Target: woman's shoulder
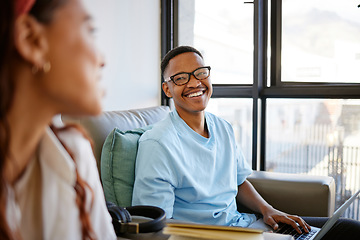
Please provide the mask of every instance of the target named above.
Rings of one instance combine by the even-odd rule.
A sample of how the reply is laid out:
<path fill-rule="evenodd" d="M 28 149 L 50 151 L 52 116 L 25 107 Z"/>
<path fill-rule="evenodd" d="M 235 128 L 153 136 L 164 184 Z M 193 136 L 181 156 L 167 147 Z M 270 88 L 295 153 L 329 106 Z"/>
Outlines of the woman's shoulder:
<path fill-rule="evenodd" d="M 65 125 L 64 127 L 60 128 L 54 128 L 52 129 L 53 131 L 59 139 L 59 140 L 65 144 L 66 144 L 66 147 L 73 148 L 77 146 L 86 145 L 91 145 L 91 140 L 88 136 L 85 130 L 81 127 L 77 125 Z"/>
<path fill-rule="evenodd" d="M 92 152 L 92 148 L 91 143 L 92 141 L 84 129 L 77 125 L 67 125 L 63 127 L 56 129 L 52 129 L 53 131 L 65 148 L 71 152 L 76 155 L 84 153 L 84 151 L 87 155 L 89 151 Z"/>
<path fill-rule="evenodd" d="M 58 139 L 61 143 L 63 148 L 67 151 L 69 155 L 75 163 L 79 172 L 83 177 L 87 178 L 88 176 L 98 172 L 91 169 L 97 169 L 96 161 L 93 152 L 91 144 L 91 139 L 88 137 L 86 132 L 80 127 L 76 125 L 67 125 L 59 129 L 52 129 Z"/>

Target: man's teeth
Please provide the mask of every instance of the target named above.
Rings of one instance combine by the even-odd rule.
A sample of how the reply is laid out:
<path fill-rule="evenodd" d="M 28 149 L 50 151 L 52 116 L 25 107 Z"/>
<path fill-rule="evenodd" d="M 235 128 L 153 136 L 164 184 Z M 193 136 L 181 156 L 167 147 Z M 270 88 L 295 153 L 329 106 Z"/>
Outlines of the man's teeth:
<path fill-rule="evenodd" d="M 203 92 L 201 91 L 197 92 L 187 95 L 189 96 L 186 97 L 190 97 L 188 98 L 199 96 L 203 94 Z"/>

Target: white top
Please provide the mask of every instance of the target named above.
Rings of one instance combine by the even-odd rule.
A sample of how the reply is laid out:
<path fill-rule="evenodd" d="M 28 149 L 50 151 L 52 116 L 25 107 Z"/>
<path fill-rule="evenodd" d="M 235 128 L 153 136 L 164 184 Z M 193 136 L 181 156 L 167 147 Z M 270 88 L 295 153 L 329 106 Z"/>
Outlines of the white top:
<path fill-rule="evenodd" d="M 19 231 L 24 240 L 31 239 L 47 239 L 58 240 L 72 239 L 70 240 L 82 239 L 81 224 L 79 217 L 79 210 L 76 204 L 76 193 L 74 187 L 76 180 L 75 163 L 64 148 L 52 131 L 48 128 L 45 135 L 41 141 L 38 151 L 37 157 L 32 160 L 22 177 L 17 182 L 14 188 L 8 187 L 7 217 L 10 228 L 15 231 Z M 95 234 L 98 239 L 116 239 L 110 216 L 107 210 L 98 172 L 95 159 L 90 144 L 79 132 L 74 129 L 59 132 L 59 138 L 72 153 L 76 161 L 78 171 L 80 175 L 89 185 L 94 193 L 93 204 L 91 208 L 91 192 L 87 191 L 87 198 L 86 207 L 90 212 L 91 221 Z"/>

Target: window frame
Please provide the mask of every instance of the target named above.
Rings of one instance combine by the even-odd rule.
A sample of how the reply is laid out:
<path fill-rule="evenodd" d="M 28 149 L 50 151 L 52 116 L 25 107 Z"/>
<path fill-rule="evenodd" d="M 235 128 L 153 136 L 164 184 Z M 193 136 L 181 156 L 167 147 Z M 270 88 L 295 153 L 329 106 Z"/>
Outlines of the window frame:
<path fill-rule="evenodd" d="M 252 2 L 243 2 L 254 4 L 254 45 L 253 84 L 213 84 L 213 93 L 212 98 L 253 98 L 252 141 L 252 169 L 266 171 L 266 109 L 267 99 L 274 98 L 301 98 L 306 99 L 313 98 L 352 99 L 360 99 L 360 84 L 352 83 L 317 83 L 295 82 L 281 82 L 281 50 L 282 28 L 282 0 L 255 0 Z M 178 45 L 178 0 L 161 0 L 161 19 L 162 33 L 161 41 L 162 57 L 171 49 Z M 162 105 L 170 105 L 169 100 L 162 92 L 161 101 Z M 268 46 L 268 41 L 270 41 L 271 55 L 269 67 L 267 54 Z M 269 86 L 267 86 L 267 72 L 270 67 Z M 269 17 L 268 10 L 269 3 L 271 11 Z M 267 28 L 270 20 L 270 29 Z M 271 33 L 269 38 L 268 31 Z"/>

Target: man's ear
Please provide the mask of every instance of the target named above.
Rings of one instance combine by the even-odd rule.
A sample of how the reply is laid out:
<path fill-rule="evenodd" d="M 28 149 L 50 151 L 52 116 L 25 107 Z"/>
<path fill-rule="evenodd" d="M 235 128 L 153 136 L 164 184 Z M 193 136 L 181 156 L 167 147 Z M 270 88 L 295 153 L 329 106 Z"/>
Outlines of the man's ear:
<path fill-rule="evenodd" d="M 41 67 L 49 59 L 46 59 L 46 55 L 48 51 L 48 43 L 45 32 L 45 26 L 37 21 L 34 17 L 24 14 L 17 19 L 15 23 L 15 36 L 14 38 L 15 46 L 20 56 L 32 65 L 37 67 Z"/>
<path fill-rule="evenodd" d="M 167 97 L 172 98 L 171 91 L 170 93 L 169 87 L 167 82 L 163 82 L 162 84 L 162 88 L 164 92 Z"/>

